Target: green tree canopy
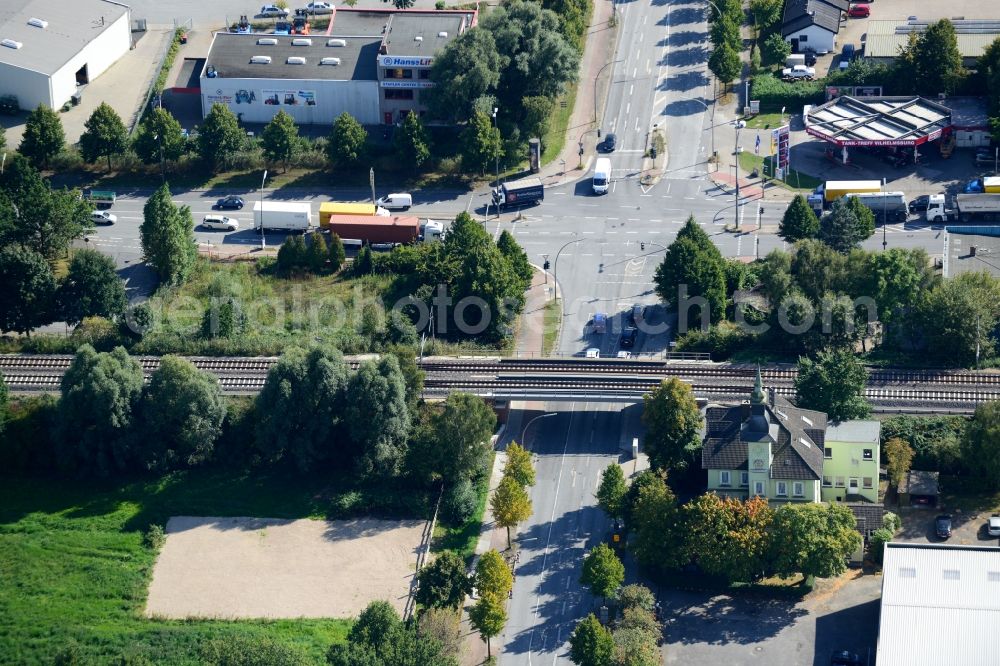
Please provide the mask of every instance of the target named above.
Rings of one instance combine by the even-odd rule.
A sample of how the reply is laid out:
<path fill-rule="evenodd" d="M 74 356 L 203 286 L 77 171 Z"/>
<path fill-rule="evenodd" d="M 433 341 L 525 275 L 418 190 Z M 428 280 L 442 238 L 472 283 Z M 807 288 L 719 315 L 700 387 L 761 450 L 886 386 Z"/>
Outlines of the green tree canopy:
<path fill-rule="evenodd" d="M 772 522 L 772 512 L 765 499 L 754 497 L 746 501 L 728 497 L 722 498 L 713 493 L 707 493 L 696 498 L 682 507 L 688 532 L 687 543 L 688 558 L 697 562 L 703 571 L 711 575 L 720 576 L 732 581 L 752 582 L 764 573 L 767 567 L 768 546 L 770 539 L 769 532 Z"/>
<path fill-rule="evenodd" d="M 495 550 L 489 550 L 482 554 L 477 563 L 474 578 L 475 587 L 480 594 L 491 594 L 501 598 L 506 598 L 513 586 L 514 581 L 512 571 L 510 567 L 499 552 Z"/>
<path fill-rule="evenodd" d="M 469 611 L 470 624 L 476 629 L 487 644 L 488 655 L 491 654 L 490 639 L 502 631 L 507 618 L 505 600 L 496 595 L 487 593 L 482 595 Z"/>
<path fill-rule="evenodd" d="M 505 257 L 516 276 L 522 281 L 523 289 L 526 290 L 530 287 L 534 272 L 534 270 L 530 264 L 526 253 L 523 248 L 519 245 L 514 237 L 508 230 L 504 229 L 498 238 L 496 244 L 501 254 Z"/>
<path fill-rule="evenodd" d="M 930 24 L 924 32 L 920 33 L 913 48 L 913 61 L 916 71 L 915 83 L 918 91 L 929 96 L 941 93 L 951 94 L 956 91 L 967 74 L 958 47 L 954 25 L 947 19 L 942 19 L 934 23 Z"/>
<path fill-rule="evenodd" d="M 237 117 L 226 105 L 214 103 L 199 129 L 196 142 L 199 158 L 213 169 L 218 169 L 223 162 L 245 147 L 246 143 L 246 135 L 239 125 Z"/>
<path fill-rule="evenodd" d="M 397 358 L 393 355 L 385 355 L 377 361 L 364 361 L 348 381 L 345 420 L 355 450 L 358 470 L 365 477 L 390 477 L 401 473 L 406 453 L 406 443 L 410 428 L 410 417 L 406 392 L 406 385 Z"/>
<path fill-rule="evenodd" d="M 788 242 L 793 243 L 803 239 L 816 237 L 820 229 L 820 223 L 815 213 L 801 194 L 797 194 L 785 212 L 779 226 L 778 235 Z M 782 43 L 786 43 L 779 33 L 774 33 Z"/>
<path fill-rule="evenodd" d="M 892 541 L 893 533 L 887 529 L 883 528 L 879 528 L 872 533 L 870 539 L 870 554 L 872 558 L 877 564 L 881 565 L 883 561 L 885 544 Z"/>
<path fill-rule="evenodd" d="M 926 251 L 921 248 L 892 248 L 886 251 L 867 255 L 867 264 L 865 268 L 866 283 L 863 287 L 864 293 L 872 295 L 876 303 L 878 320 L 883 324 L 883 338 L 887 337 L 887 330 L 899 321 L 903 320 L 912 312 L 916 311 L 929 292 L 940 282 L 940 278 L 936 275 Z"/>
<path fill-rule="evenodd" d="M 716 50 L 721 46 L 725 45 L 738 54 L 742 49 L 742 42 L 740 31 L 741 17 L 737 18 L 732 15 L 726 14 L 711 23 L 709 35 L 711 43 Z"/>
<path fill-rule="evenodd" d="M 675 306 L 684 304 L 679 299 L 679 290 L 683 287 L 688 298 L 703 297 L 707 302 L 710 318 L 713 323 L 720 321 L 725 316 L 726 290 L 724 262 L 718 249 L 698 225 L 693 216 L 690 216 L 667 251 L 663 261 L 657 269 L 654 278 L 657 294 L 666 302 Z"/>
<path fill-rule="evenodd" d="M 330 233 L 328 246 L 329 250 L 329 258 L 330 268 L 333 273 L 337 273 L 342 268 L 346 261 L 346 253 L 342 239 L 335 233 Z"/>
<path fill-rule="evenodd" d="M 616 664 L 615 655 L 615 645 L 610 631 L 603 626 L 592 613 L 580 621 L 570 636 L 570 659 L 578 666 L 612 666 Z"/>
<path fill-rule="evenodd" d="M 470 592 L 471 584 L 463 559 L 452 551 L 444 551 L 437 556 L 432 563 L 421 569 L 417 576 L 417 591 L 415 597 L 416 602 L 426 608 L 448 608 L 457 609 L 466 595 Z"/>
<path fill-rule="evenodd" d="M 507 458 L 504 470 L 504 476 L 508 476 L 512 478 L 522 487 L 526 487 L 535 485 L 535 471 L 531 453 L 515 442 L 511 442 L 506 449 Z"/>
<path fill-rule="evenodd" d="M 979 404 L 968 430 L 968 435 L 961 440 L 962 454 L 967 466 L 975 470 L 994 488 L 1000 488 L 1000 402 L 995 401 Z"/>
<path fill-rule="evenodd" d="M 995 340 L 993 334 L 1000 319 L 1000 283 L 986 272 L 964 273 L 944 281 L 930 292 L 926 300 L 921 305 L 922 332 L 926 337 L 927 347 L 931 354 L 952 364 L 972 365 L 982 358 L 988 358 L 995 353 Z"/>
<path fill-rule="evenodd" d="M 169 111 L 159 106 L 148 111 L 139 126 L 132 143 L 132 148 L 140 159 L 146 164 L 155 164 L 160 162 L 162 150 L 162 160 L 173 162 L 179 160 L 187 150 L 187 140 L 183 133 L 183 129 L 178 121 L 171 115 Z"/>
<path fill-rule="evenodd" d="M 849 349 L 840 348 L 819 352 L 814 359 L 803 357 L 799 358 L 798 373 L 795 379 L 796 394 L 799 406 L 809 409 L 825 412 L 832 421 L 840 421 L 864 418 L 870 414 L 870 406 L 864 396 L 864 392 L 867 380 L 867 373 L 857 356 Z"/>
<path fill-rule="evenodd" d="M 377 653 L 382 651 L 388 644 L 397 630 L 402 626 L 402 622 L 396 610 L 387 601 L 378 600 L 370 603 L 360 614 L 348 633 L 347 640 L 352 643 L 366 645 L 372 647 Z"/>
<path fill-rule="evenodd" d="M 463 163 L 470 167 L 474 167 L 480 174 L 486 173 L 503 154 L 503 146 L 499 130 L 495 127 L 491 116 L 481 111 L 476 110 L 473 115 L 463 134 Z"/>
<path fill-rule="evenodd" d="M 43 256 L 21 245 L 6 245 L 0 251 L 0 283 L 3 287 L 0 291 L 0 330 L 29 334 L 31 330 L 52 321 L 56 294 L 56 282 L 50 266 Z"/>
<path fill-rule="evenodd" d="M 845 571 L 847 558 L 861 546 L 862 539 L 856 528 L 856 521 L 850 509 L 842 504 L 786 504 L 774 511 L 773 526 L 771 531 L 772 565 L 777 574 L 787 578 L 797 573 L 825 578 L 839 575 Z"/>
<path fill-rule="evenodd" d="M 887 476 L 894 487 L 899 488 L 909 473 L 914 456 L 914 451 L 907 442 L 897 437 L 893 437 L 886 440 L 883 448 L 884 458 L 886 462 Z"/>
<path fill-rule="evenodd" d="M 295 156 L 299 149 L 300 143 L 297 126 L 293 118 L 283 110 L 279 110 L 265 127 L 262 133 L 261 141 L 265 159 L 273 163 L 282 163 L 283 169 L 287 171 L 289 161 Z"/>
<path fill-rule="evenodd" d="M 454 485 L 465 479 L 470 479 L 485 472 L 492 453 L 491 438 L 496 422 L 496 417 L 492 409 L 479 397 L 468 393 L 452 392 L 440 408 L 433 412 L 425 429 L 411 443 L 413 457 L 420 460 L 409 465 L 423 471 L 428 476 L 437 476 L 444 480 L 446 487 Z"/>
<path fill-rule="evenodd" d="M 500 79 L 501 58 L 495 41 L 490 31 L 475 27 L 455 37 L 434 59 L 430 77 L 437 84 L 428 91 L 429 106 L 436 117 L 457 122 L 469 118 L 473 112 L 473 104 L 476 99 L 495 91 Z"/>
<path fill-rule="evenodd" d="M 762 33 L 780 20 L 783 6 L 784 3 L 780 0 L 750 0 L 750 8 L 758 33 Z M 780 59 L 773 62 L 783 62 L 784 56 Z"/>
<path fill-rule="evenodd" d="M 649 571 L 657 573 L 686 564 L 684 549 L 684 528 L 675 496 L 661 474 L 653 474 L 640 484 L 632 510 L 629 526 L 633 533 L 630 543 L 630 548 L 639 564 Z"/>
<path fill-rule="evenodd" d="M 123 282 L 117 273 L 115 265 L 111 258 L 95 250 L 84 249 L 75 252 L 69 266 L 68 273 L 60 286 L 58 295 L 59 307 L 62 316 L 69 324 L 79 324 L 85 317 L 98 316 L 108 319 L 115 319 L 123 314 L 127 305 L 127 300 Z"/>
<path fill-rule="evenodd" d="M 612 548 L 605 543 L 601 543 L 590 550 L 583 563 L 580 579 L 580 583 L 589 587 L 592 593 L 605 599 L 614 596 L 624 580 L 624 566 Z"/>
<path fill-rule="evenodd" d="M 128 130 L 120 117 L 115 110 L 103 101 L 94 111 L 85 124 L 85 130 L 80 137 L 80 150 L 84 160 L 90 163 L 94 163 L 101 158 L 107 158 L 108 172 L 112 167 L 111 160 L 112 156 L 125 154 L 129 146 Z"/>
<path fill-rule="evenodd" d="M 741 63 L 739 54 L 729 43 L 724 43 L 714 48 L 708 62 L 708 67 L 723 85 L 725 87 L 739 76 L 742 63 Z"/>
<path fill-rule="evenodd" d="M 661 470 L 684 469 L 691 463 L 700 447 L 700 433 L 702 417 L 690 385 L 675 378 L 665 380 L 655 389 L 644 396 L 642 420 L 647 429 L 642 446 L 648 455 L 652 469 Z"/>
<path fill-rule="evenodd" d="M 395 133 L 394 140 L 395 146 L 404 164 L 413 170 L 420 169 L 430 158 L 430 136 L 417 114 L 411 112 L 404 119 L 399 130 Z"/>
<path fill-rule="evenodd" d="M 621 588 L 618 593 L 618 603 L 622 609 L 640 608 L 649 612 L 653 612 L 655 608 L 656 600 L 655 596 L 649 588 L 643 585 L 637 584 L 630 584 Z"/>
<path fill-rule="evenodd" d="M 596 494 L 598 505 L 611 518 L 621 518 L 623 513 L 623 505 L 628 489 L 622 469 L 619 464 L 612 462 L 603 470 L 602 479 Z"/>
<path fill-rule="evenodd" d="M 1000 116 L 1000 38 L 997 38 L 986 47 L 977 65 L 977 71 L 984 77 L 990 116 Z M 1000 117 L 993 119 L 1000 121 Z"/>
<path fill-rule="evenodd" d="M 28 114 L 22 139 L 18 149 L 19 153 L 28 158 L 34 167 L 44 169 L 48 168 L 50 160 L 62 151 L 65 143 L 65 134 L 58 114 L 46 105 L 40 103 L 37 108 Z"/>
<path fill-rule="evenodd" d="M 194 225 L 190 209 L 186 204 L 179 207 L 172 201 L 168 185 L 164 183 L 147 201 L 143 210 L 143 221 L 140 226 L 140 238 L 146 262 L 154 269 L 161 280 L 169 284 L 180 284 L 186 279 L 194 265 L 197 255 L 197 247 L 193 232 Z"/>
<path fill-rule="evenodd" d="M 355 164 L 365 155 L 365 149 L 368 136 L 367 132 L 364 128 L 355 118 L 345 111 L 341 113 L 334 122 L 327 143 L 327 157 L 334 164 L 344 166 Z"/>
<path fill-rule="evenodd" d="M 58 404 L 57 421 L 55 429 L 59 466 L 68 471 L 104 476 L 127 470 L 136 460 L 136 445 L 133 429 L 137 409 L 143 390 L 144 377 L 141 365 L 129 356 L 124 348 L 118 347 L 109 353 L 98 353 L 89 345 L 82 345 L 61 380 L 61 398 Z"/>
<path fill-rule="evenodd" d="M 490 499 L 490 506 L 497 525 L 506 528 L 507 534 L 508 548 L 510 544 L 510 530 L 518 524 L 529 518 L 532 512 L 532 504 L 527 492 L 514 478 L 504 475 Z"/>
<path fill-rule="evenodd" d="M 860 246 L 862 242 L 874 234 L 875 226 L 874 214 L 855 197 L 848 197 L 834 202 L 830 212 L 822 218 L 819 234 L 819 238 L 830 247 L 843 254 L 847 254 L 851 250 Z"/>

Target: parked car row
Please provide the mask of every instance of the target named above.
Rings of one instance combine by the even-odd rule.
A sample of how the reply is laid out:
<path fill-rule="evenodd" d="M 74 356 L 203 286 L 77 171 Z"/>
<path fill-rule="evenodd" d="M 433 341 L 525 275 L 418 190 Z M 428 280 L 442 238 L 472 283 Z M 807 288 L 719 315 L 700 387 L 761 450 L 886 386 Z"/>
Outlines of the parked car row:
<path fill-rule="evenodd" d="M 290 9 L 274 4 L 262 6 L 257 16 L 265 18 L 287 18 L 291 13 Z M 296 13 L 314 14 L 332 14 L 335 8 L 331 2 L 311 2 L 301 9 L 296 11 Z"/>

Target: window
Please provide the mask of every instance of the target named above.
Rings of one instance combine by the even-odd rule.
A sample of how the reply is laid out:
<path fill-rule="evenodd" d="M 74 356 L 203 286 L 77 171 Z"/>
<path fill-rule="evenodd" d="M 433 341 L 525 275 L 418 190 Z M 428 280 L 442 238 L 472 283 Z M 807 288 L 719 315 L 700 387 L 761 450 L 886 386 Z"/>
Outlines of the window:
<path fill-rule="evenodd" d="M 419 78 L 423 80 L 426 80 L 430 78 L 431 70 L 427 69 L 421 69 L 423 70 L 418 70 L 419 72 Z"/>
<path fill-rule="evenodd" d="M 401 90 L 391 89 L 385 89 L 385 99 L 390 100 L 412 100 L 414 96 L 414 91 L 405 89 Z"/>
<path fill-rule="evenodd" d="M 385 69 L 385 78 L 392 79 L 413 79 L 413 70 L 409 69 Z"/>
<path fill-rule="evenodd" d="M 864 449 L 863 452 L 863 459 L 866 460 L 873 460 L 873 449 Z"/>
<path fill-rule="evenodd" d="M 828 476 L 824 476 L 822 481 L 822 485 L 825 487 L 832 487 L 833 484 L 832 477 Z"/>
<path fill-rule="evenodd" d="M 832 448 L 828 447 L 824 448 L 824 456 L 827 460 L 832 458 Z"/>
<path fill-rule="evenodd" d="M 743 471 L 742 473 L 741 471 L 741 479 L 740 484 L 743 488 L 748 486 L 748 472 Z"/>
<path fill-rule="evenodd" d="M 863 477 L 863 488 L 868 489 L 872 489 L 873 487 L 873 477 Z"/>
<path fill-rule="evenodd" d="M 759 481 L 755 481 L 754 488 L 754 494 L 758 496 L 764 496 L 764 491 L 763 482 Z"/>
<path fill-rule="evenodd" d="M 845 477 L 841 476 L 837 476 L 835 480 L 835 483 L 836 487 L 841 488 L 845 487 Z"/>
<path fill-rule="evenodd" d="M 808 36 L 807 34 L 803 34 L 798 37 L 798 40 L 800 44 L 805 43 L 808 41 Z"/>
<path fill-rule="evenodd" d="M 801 482 L 793 482 L 793 495 L 796 497 L 804 497 L 804 484 Z"/>
<path fill-rule="evenodd" d="M 787 483 L 780 480 L 777 484 L 777 489 L 776 494 L 783 497 L 787 495 Z"/>
<path fill-rule="evenodd" d="M 725 486 L 727 487 L 731 485 L 731 472 L 727 471 L 720 471 L 720 486 Z"/>

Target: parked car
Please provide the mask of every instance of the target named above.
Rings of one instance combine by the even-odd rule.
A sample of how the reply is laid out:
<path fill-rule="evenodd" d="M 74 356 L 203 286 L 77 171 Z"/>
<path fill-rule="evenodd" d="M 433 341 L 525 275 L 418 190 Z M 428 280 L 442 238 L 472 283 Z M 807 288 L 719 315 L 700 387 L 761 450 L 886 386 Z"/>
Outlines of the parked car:
<path fill-rule="evenodd" d="M 994 165 L 997 160 L 997 154 L 994 148 L 984 147 L 986 148 L 978 148 L 975 154 L 975 163 L 977 166 L 986 165 Z"/>
<path fill-rule="evenodd" d="M 989 536 L 994 537 L 1000 537 L 1000 515 L 993 515 L 988 519 L 987 524 L 987 532 Z"/>
<path fill-rule="evenodd" d="M 244 206 L 244 201 L 240 196 L 231 195 L 220 199 L 215 203 L 215 208 L 220 209 L 242 209 Z"/>
<path fill-rule="evenodd" d="M 860 666 L 864 663 L 859 655 L 845 650 L 833 652 L 830 662 L 831 666 Z"/>
<path fill-rule="evenodd" d="M 237 220 L 225 216 L 217 215 L 206 215 L 203 219 L 201 225 L 203 228 L 215 230 L 234 231 L 239 228 L 239 224 Z"/>
<path fill-rule="evenodd" d="M 99 211 L 93 211 L 91 215 L 91 219 L 94 224 L 103 225 L 111 225 L 117 222 L 117 217 L 113 214 L 104 210 Z"/>
<path fill-rule="evenodd" d="M 849 43 L 845 43 L 842 47 L 841 57 L 841 61 L 845 60 L 849 62 L 855 57 L 856 50 L 854 44 Z"/>
<path fill-rule="evenodd" d="M 290 14 L 290 10 L 286 8 L 275 5 L 266 5 L 261 7 L 260 11 L 258 15 L 259 16 L 271 18 L 285 18 Z"/>
<path fill-rule="evenodd" d="M 817 59 L 817 54 L 812 49 L 808 49 L 802 52 L 805 58 L 804 64 L 809 67 L 815 66 Z"/>
<path fill-rule="evenodd" d="M 620 359 L 628 359 L 632 358 L 632 356 L 631 352 L 623 350 L 621 350 L 617 352 L 617 358 Z"/>
<path fill-rule="evenodd" d="M 952 516 L 949 514 L 943 514 L 935 517 L 935 532 L 937 537 L 941 539 L 946 539 L 950 537 L 952 533 Z"/>
<path fill-rule="evenodd" d="M 585 358 L 600 358 L 600 348 L 588 348 L 585 352 Z"/>
<path fill-rule="evenodd" d="M 328 2 L 310 2 L 303 8 L 307 13 L 314 14 L 328 14 L 333 13 L 333 4 Z"/>
<path fill-rule="evenodd" d="M 638 334 L 638 329 L 634 327 L 628 327 L 623 330 L 620 342 L 620 346 L 623 348 L 634 348 Z"/>
<path fill-rule="evenodd" d="M 929 204 L 929 195 L 920 195 L 909 202 L 908 209 L 911 214 L 926 212 Z"/>
<path fill-rule="evenodd" d="M 849 17 L 862 18 L 868 18 L 870 15 L 870 7 L 866 4 L 859 4 L 850 7 L 847 13 Z"/>
<path fill-rule="evenodd" d="M 805 80 L 810 81 L 815 78 L 815 68 L 813 67 L 802 65 L 797 65 L 793 67 L 782 69 L 782 78 L 789 80 Z"/>
<path fill-rule="evenodd" d="M 615 151 L 617 146 L 617 137 L 615 133 L 610 133 L 606 135 L 606 136 L 604 141 L 602 145 L 602 150 L 609 153 Z"/>

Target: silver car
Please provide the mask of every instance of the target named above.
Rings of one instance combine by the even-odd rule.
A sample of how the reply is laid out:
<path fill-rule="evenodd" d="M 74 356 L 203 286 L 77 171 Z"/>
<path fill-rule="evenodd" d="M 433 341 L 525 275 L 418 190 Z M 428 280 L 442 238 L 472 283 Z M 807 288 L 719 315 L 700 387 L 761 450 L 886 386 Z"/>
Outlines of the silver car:
<path fill-rule="evenodd" d="M 94 224 L 103 225 L 112 225 L 116 223 L 117 217 L 113 214 L 107 211 L 93 211 L 91 215 L 91 219 Z"/>
<path fill-rule="evenodd" d="M 277 6 L 278 5 L 266 5 L 262 6 L 258 16 L 271 18 L 275 17 L 286 18 L 290 13 L 289 9 Z"/>
<path fill-rule="evenodd" d="M 239 224 L 237 220 L 225 216 L 217 215 L 208 215 L 203 218 L 202 227 L 207 229 L 229 231 L 235 231 L 239 229 Z"/>

